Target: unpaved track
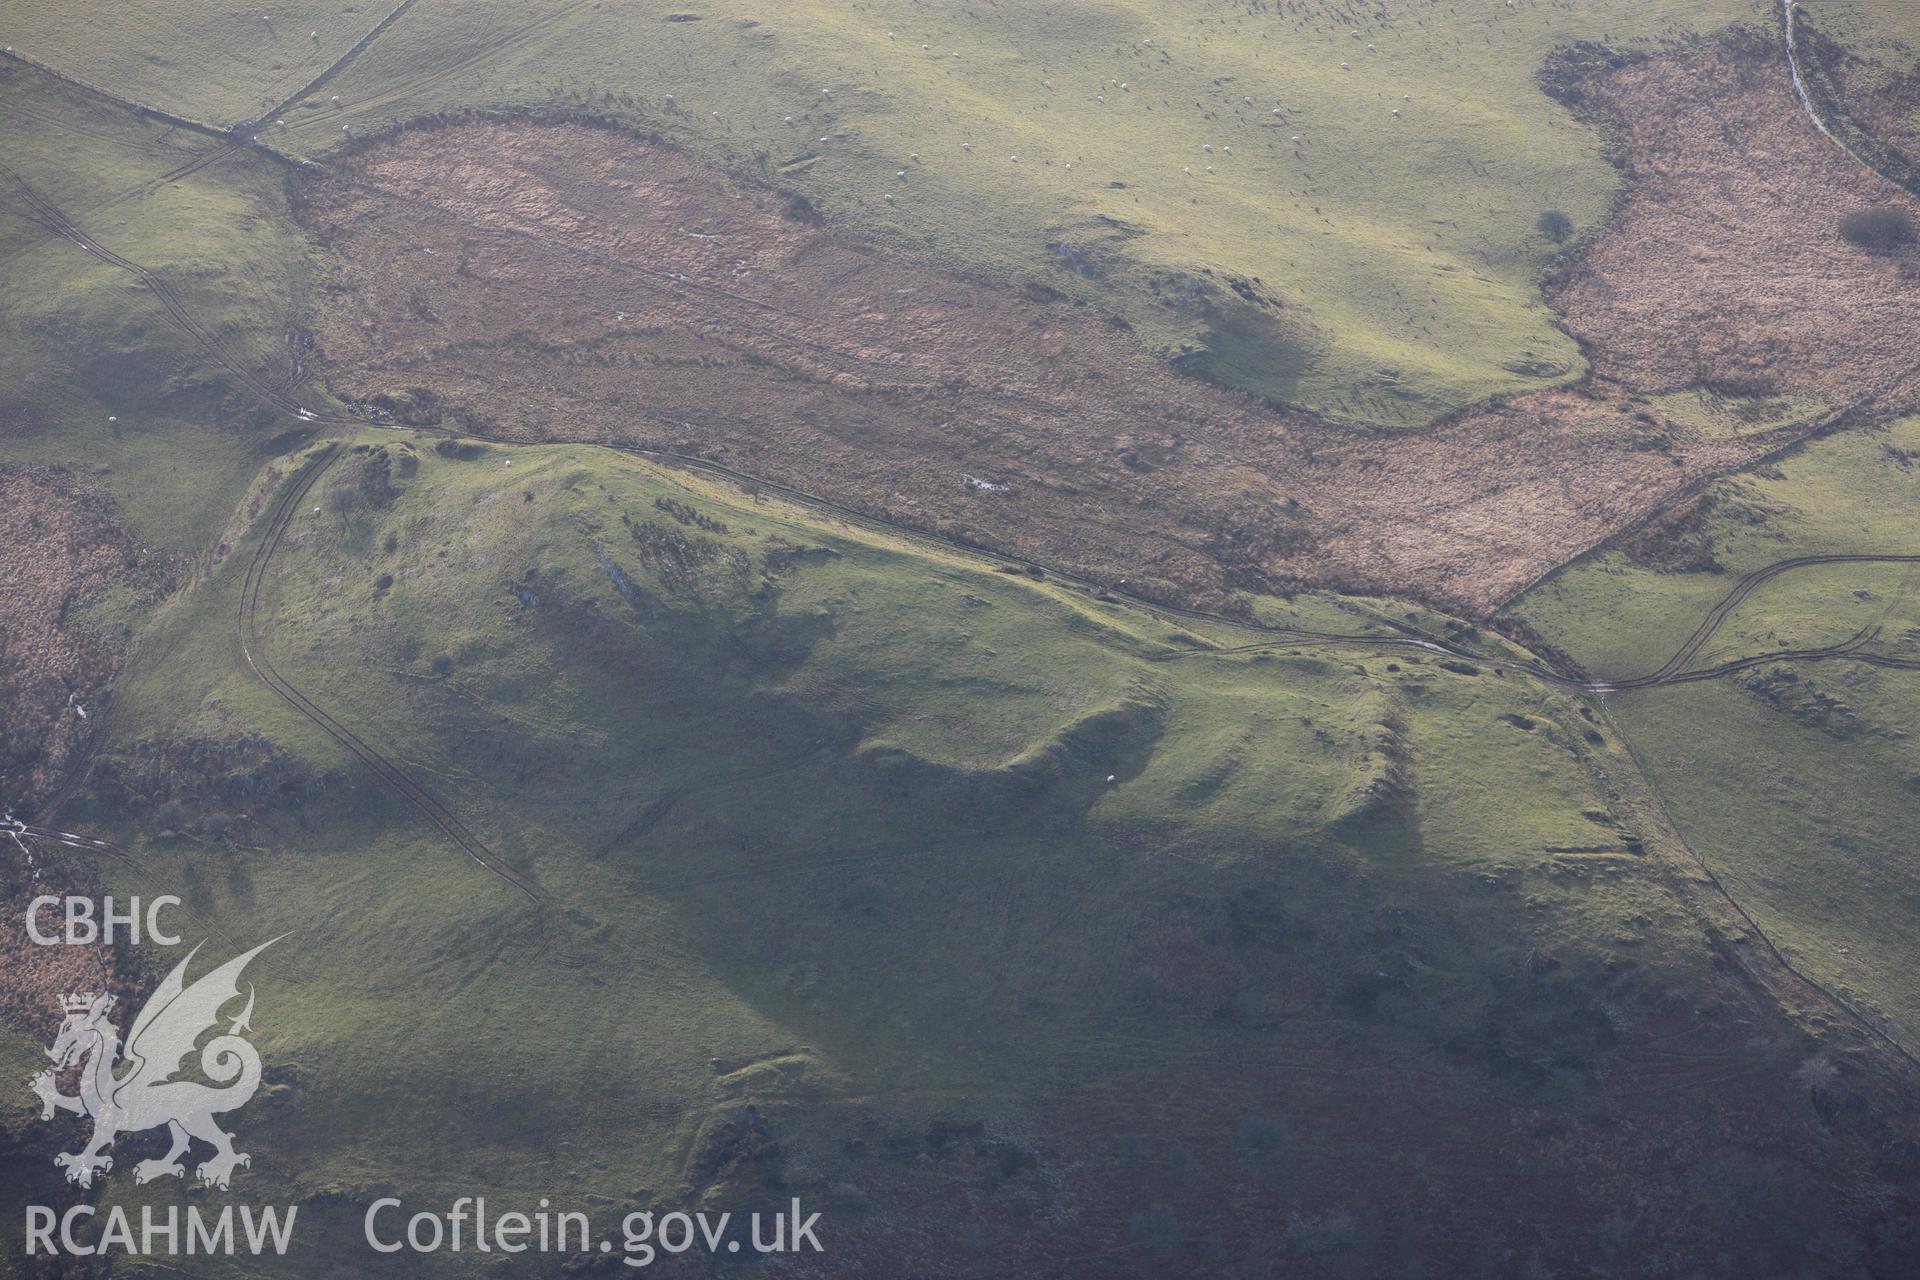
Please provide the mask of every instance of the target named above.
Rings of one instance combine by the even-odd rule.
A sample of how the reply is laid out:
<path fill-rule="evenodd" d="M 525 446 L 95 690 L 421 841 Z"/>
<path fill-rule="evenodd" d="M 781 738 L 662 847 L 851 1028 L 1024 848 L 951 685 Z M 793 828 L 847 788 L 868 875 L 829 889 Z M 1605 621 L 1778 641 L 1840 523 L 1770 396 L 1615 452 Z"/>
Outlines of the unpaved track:
<path fill-rule="evenodd" d="M 475 433 L 435 428 L 406 428 L 451 439 L 476 439 L 504 447 L 539 445 L 589 445 L 721 476 L 734 484 L 773 491 L 800 503 L 878 528 L 973 555 L 980 555 L 1039 570 L 1058 578 L 1138 604 L 1163 616 L 1201 620 L 1290 637 L 1281 643 L 1316 641 L 1333 645 L 1384 645 L 1443 652 L 1464 660 L 1521 670 L 1559 687 L 1582 693 L 1613 693 L 1630 689 L 1654 689 L 1670 683 L 1687 683 L 1729 674 L 1768 662 L 1787 660 L 1816 660 L 1845 657 L 1891 668 L 1920 668 L 1920 661 L 1862 652 L 1862 646 L 1873 636 L 1863 632 L 1846 643 L 1811 649 L 1791 649 L 1753 654 L 1698 672 L 1682 671 L 1748 593 L 1777 574 L 1809 564 L 1842 564 L 1846 562 L 1867 562 L 1913 564 L 1920 561 L 1920 555 L 1845 555 L 1789 558 L 1750 574 L 1710 611 L 1690 641 L 1653 673 L 1617 679 L 1582 679 L 1566 675 L 1535 660 L 1489 656 L 1438 638 L 1411 632 L 1403 635 L 1366 635 L 1273 626 L 1201 608 L 1192 608 L 1136 597 L 1047 564 L 931 533 L 799 489 L 745 473 L 724 464 L 663 449 L 614 443 L 600 439 L 552 439 L 529 441 Z M 155 273 L 103 246 L 71 221 L 58 206 L 42 197 L 5 163 L 0 163 L 0 171 L 17 182 L 43 225 L 101 259 L 135 275 L 157 297 L 170 316 L 253 395 L 286 415 L 319 426 L 339 426 L 361 430 L 379 424 L 339 413 L 312 413 L 288 394 L 241 365 L 218 339 L 195 319 L 172 289 Z M 442 809 L 437 817 L 429 809 L 439 807 L 426 793 L 418 793 L 425 799 L 421 809 L 475 862 L 502 875 L 512 875 L 495 867 L 492 854 L 469 833 L 460 838 L 441 820 L 458 821 Z M 297 497 L 283 498 L 277 525 L 260 546 L 269 556 L 285 527 Z M 258 586 L 254 567 L 250 565 L 251 601 L 257 603 Z M 309 715 L 288 687 L 288 691 L 274 690 Z M 306 473 L 302 496 L 320 472 Z M 393 766 L 387 766 L 410 788 L 414 784 Z M 540 900 L 527 886 L 514 880 L 515 887 Z M 249 642 L 244 630 L 242 646 Z M 1238 648 L 1238 652 L 1261 646 Z M 247 662 L 254 662 L 251 651 Z"/>
<path fill-rule="evenodd" d="M 254 397 L 288 415 L 305 420 L 313 420 L 304 407 L 251 370 L 228 350 L 223 342 L 195 318 L 169 284 L 151 270 L 101 245 L 69 218 L 56 204 L 42 196 L 14 169 L 0 161 L 0 173 L 12 179 L 24 197 L 35 220 L 51 232 L 84 249 L 88 253 L 135 276 L 159 302 L 172 321 L 191 336 Z"/>
<path fill-rule="evenodd" d="M 1808 119 L 1819 132 L 1836 147 L 1864 169 L 1890 181 L 1896 181 L 1888 175 L 1883 174 L 1833 133 L 1819 115 L 1807 88 L 1798 59 L 1795 31 L 1798 0 L 1781 0 L 1785 49 L 1795 93 Z"/>
<path fill-rule="evenodd" d="M 543 892 L 512 870 L 455 815 L 400 768 L 306 696 L 274 667 L 265 650 L 258 623 L 259 596 L 269 563 L 286 530 L 316 482 L 338 456 L 338 444 L 326 444 L 285 485 L 256 546 L 243 582 L 238 620 L 242 654 L 250 670 L 296 712 L 315 724 L 369 768 L 378 780 L 429 821 L 466 857 L 524 897 L 539 913 L 541 950 L 553 953 L 565 967 L 577 967 L 582 963 L 568 924 Z"/>
<path fill-rule="evenodd" d="M 1743 947 L 1722 928 L 1710 927 L 1709 936 L 1735 959 L 1763 990 L 1793 987 L 1838 1011 L 1848 1024 L 1865 1034 L 1874 1046 L 1891 1051 L 1909 1067 L 1920 1069 L 1920 1057 L 1840 994 L 1795 966 L 1726 886 L 1690 842 L 1657 777 L 1632 740 L 1602 704 L 1601 714 L 1627 751 L 1662 821 L 1686 858 L 1680 869 L 1696 871 L 1704 880 L 1705 892 L 1684 878 L 1681 885 L 1711 927 L 1713 910 L 1727 911 L 1759 946 Z"/>
<path fill-rule="evenodd" d="M 491 57 L 522 42 L 597 0 L 568 0 L 474 51 L 455 62 L 393 85 L 366 99 L 356 101 L 341 110 L 313 119 L 295 122 L 290 128 L 298 129 L 317 124 L 331 124 L 343 117 L 350 118 L 369 113 L 404 100 L 424 89 L 460 74 Z M 408 5 L 402 4 L 337 65 L 277 108 L 276 113 L 283 112 L 332 77 L 393 24 Z M 274 155 L 287 158 L 275 150 Z"/>
<path fill-rule="evenodd" d="M 1667 662 L 1653 672 L 1632 681 L 1607 682 L 1614 688 L 1648 687 L 1672 682 L 1672 678 L 1691 662 L 1729 616 L 1753 591 L 1779 575 L 1795 569 L 1824 565 L 1877 563 L 1920 564 L 1920 555 L 1892 554 L 1826 554 L 1785 558 L 1747 574 L 1707 613 L 1696 631 Z"/>
<path fill-rule="evenodd" d="M 1685 670 L 1739 604 L 1762 583 L 1793 569 L 1822 563 L 1920 563 L 1920 554 L 1792 557 L 1746 575 L 1711 609 L 1685 644 L 1658 669 L 1641 676 L 1609 681 L 1573 677 L 1533 660 L 1484 655 L 1447 641 L 1411 633 L 1395 635 L 1339 634 L 1260 624 L 1204 610 L 1184 608 L 1105 590 L 1153 613 L 1271 632 L 1274 644 L 1411 647 L 1468 661 L 1518 669 L 1556 687 L 1591 694 L 1711 679 L 1769 661 L 1841 658 L 1901 669 L 1920 669 L 1920 662 L 1864 652 L 1875 633 L 1870 629 L 1839 645 L 1752 655 L 1698 670 Z M 553 913 L 544 895 L 506 868 L 460 820 L 405 774 L 281 677 L 261 650 L 257 625 L 258 595 L 267 565 L 293 514 L 336 453 L 330 445 L 288 484 L 257 547 L 242 591 L 240 639 L 249 666 L 278 696 L 345 747 L 476 863 L 526 897 L 550 924 Z M 101 246 L 8 168 L 0 166 L 25 191 L 30 205 L 48 228 L 97 257 L 132 273 L 159 299 L 170 316 L 255 397 L 296 420 L 355 430 L 374 425 L 349 415 L 312 412 L 244 367 L 153 272 Z M 1102 587 L 1059 569 L 914 529 L 834 501 L 699 458 L 635 446 L 614 446 L 620 451 L 764 489 L 819 510 L 923 542 L 1040 569 L 1097 593 Z M 1685 846 L 1712 889 L 1711 903 L 1736 914 L 1761 942 L 1767 962 L 1757 965 L 1751 955 L 1735 952 L 1738 961 L 1763 989 L 1780 985 L 1782 972 L 1913 1066 L 1914 1056 L 1840 997 L 1793 967 L 1689 846 Z M 1684 847 L 1685 837 L 1633 743 L 1615 727 Z M 548 942 L 559 941 L 564 964 L 580 964 L 563 921 L 543 931 Z M 108 853 L 107 844 L 58 832 L 60 843 Z M 508 448 L 523 442 L 494 438 L 488 442 Z"/>
<path fill-rule="evenodd" d="M 326 84 L 362 53 L 409 10 L 418 0 L 400 0 L 397 6 L 391 11 L 336 60 L 307 83 L 276 104 L 265 113 L 259 123 L 264 127 L 276 120 L 287 110 Z"/>

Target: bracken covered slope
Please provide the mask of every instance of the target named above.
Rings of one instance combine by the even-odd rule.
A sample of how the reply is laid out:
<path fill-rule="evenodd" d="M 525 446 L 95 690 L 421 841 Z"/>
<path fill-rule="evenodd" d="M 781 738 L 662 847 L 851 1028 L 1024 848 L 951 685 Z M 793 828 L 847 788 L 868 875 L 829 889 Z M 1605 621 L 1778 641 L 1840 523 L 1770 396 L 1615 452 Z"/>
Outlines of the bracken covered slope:
<path fill-rule="evenodd" d="M 334 249 L 328 299 L 317 327 L 336 391 L 389 405 L 404 421 L 443 422 L 519 438 L 616 441 L 696 452 L 921 527 L 1179 598 L 1306 583 L 1412 596 L 1480 612 L 1711 474 L 1745 463 L 1794 434 L 1794 427 L 1727 440 L 1697 432 L 1610 384 L 1496 402 L 1411 437 L 1340 430 L 1174 373 L 1092 312 L 1055 299 L 1012 294 L 903 261 L 816 225 L 806 212 L 642 139 L 577 125 L 489 122 L 410 131 L 379 142 L 302 192 L 305 219 Z M 1789 323 L 1814 285 L 1787 276 L 1758 308 L 1756 323 Z M 1890 278 L 1884 286 L 1920 300 L 1920 289 Z"/>

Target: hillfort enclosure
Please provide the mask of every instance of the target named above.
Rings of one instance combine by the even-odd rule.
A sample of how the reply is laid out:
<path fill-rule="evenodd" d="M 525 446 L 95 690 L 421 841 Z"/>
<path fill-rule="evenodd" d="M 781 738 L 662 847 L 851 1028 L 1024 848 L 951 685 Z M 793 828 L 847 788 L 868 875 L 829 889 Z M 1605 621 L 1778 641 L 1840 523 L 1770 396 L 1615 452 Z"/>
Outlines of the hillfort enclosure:
<path fill-rule="evenodd" d="M 1920 1256 L 1920 870 L 1910 848 L 1920 796 L 1920 11 L 1884 0 L 1182 0 L 658 6 L 600 0 L 427 0 L 260 9 L 132 0 L 105 16 L 20 0 L 0 29 L 0 1076 L 0 1276 L 423 1277 L 761 1274 L 798 1280 L 1908 1277 Z"/>

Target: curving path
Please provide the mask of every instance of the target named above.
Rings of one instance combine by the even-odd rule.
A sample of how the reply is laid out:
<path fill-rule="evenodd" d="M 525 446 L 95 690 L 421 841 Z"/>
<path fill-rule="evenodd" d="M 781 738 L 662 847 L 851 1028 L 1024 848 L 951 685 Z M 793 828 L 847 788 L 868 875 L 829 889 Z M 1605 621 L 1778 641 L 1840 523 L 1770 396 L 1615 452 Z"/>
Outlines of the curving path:
<path fill-rule="evenodd" d="M 439 427 L 396 428 L 348 414 L 307 410 L 286 391 L 253 373 L 189 312 L 176 293 L 155 272 L 100 245 L 2 161 L 0 169 L 20 187 L 36 217 L 47 228 L 95 256 L 134 275 L 156 296 L 170 317 L 259 400 L 303 423 L 358 429 L 399 429 L 451 439 L 470 439 L 505 447 L 568 445 L 600 447 L 701 472 L 769 492 L 858 523 L 940 547 L 1037 570 L 1090 591 L 1126 601 L 1161 616 L 1201 620 L 1288 637 L 1287 643 L 1313 642 L 1412 647 L 1472 662 L 1515 668 L 1560 688 L 1591 694 L 1605 694 L 1715 678 L 1770 661 L 1846 658 L 1887 667 L 1920 669 L 1920 662 L 1863 651 L 1875 633 L 1864 632 L 1839 645 L 1753 654 L 1701 670 L 1683 670 L 1745 597 L 1767 580 L 1795 567 L 1838 563 L 1920 563 L 1920 555 L 1896 553 L 1792 557 L 1749 574 L 1706 616 L 1692 638 L 1658 670 L 1637 676 L 1597 680 L 1571 676 L 1538 661 L 1484 654 L 1404 627 L 1395 635 L 1324 632 L 1271 624 L 1143 598 L 1069 572 L 988 547 L 936 535 L 703 458 L 658 449 L 592 439 L 531 441 Z M 471 848 L 449 830 L 448 835 L 482 866 L 492 866 L 476 840 Z M 262 545 L 268 555 L 284 528 L 284 520 Z M 1244 652 L 1276 642 L 1199 652 Z"/>
<path fill-rule="evenodd" d="M 508 868 L 461 821 L 399 768 L 317 705 L 279 673 L 265 653 L 258 627 L 259 596 L 269 563 L 295 513 L 315 483 L 337 457 L 338 445 L 328 443 L 288 481 L 256 546 L 243 583 L 239 613 L 239 637 L 243 658 L 256 676 L 293 709 L 318 726 L 374 772 L 380 780 L 432 823 L 467 857 L 543 909 L 549 905 L 545 896 Z"/>

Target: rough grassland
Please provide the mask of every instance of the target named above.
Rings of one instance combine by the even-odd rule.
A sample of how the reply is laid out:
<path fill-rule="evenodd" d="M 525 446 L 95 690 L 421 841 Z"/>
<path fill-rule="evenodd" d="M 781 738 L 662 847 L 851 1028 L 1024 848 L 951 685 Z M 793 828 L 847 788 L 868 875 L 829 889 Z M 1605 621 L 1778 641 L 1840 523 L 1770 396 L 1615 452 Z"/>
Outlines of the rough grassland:
<path fill-rule="evenodd" d="M 1014 1256 L 1033 1273 L 1328 1275 L 1573 1273 L 1894 1274 L 1914 1200 L 1871 1081 L 1882 1060 L 1844 1050 L 1832 1009 L 1760 995 L 1736 959 L 1752 946 L 1702 925 L 1699 881 L 1615 727 L 1641 745 L 1695 847 L 1800 967 L 1910 1044 L 1912 676 L 1840 664 L 1764 667 L 1746 680 L 1635 695 L 1600 712 L 1506 669 L 1354 644 L 1278 646 L 588 447 L 487 446 L 392 430 L 344 438 L 267 565 L 259 653 L 472 827 L 518 888 L 466 856 L 247 669 L 236 632 L 244 575 L 305 441 L 259 415 L 126 278 L 30 223 L 10 191 L 3 204 L 5 460 L 65 460 L 112 494 L 139 541 L 198 561 L 150 615 L 112 601 L 101 612 L 140 622 L 90 788 L 61 819 L 134 851 L 102 869 L 116 892 L 176 892 L 216 952 L 293 931 L 258 967 L 267 1089 L 240 1121 L 248 1201 L 300 1200 L 304 1225 L 353 1249 L 374 1196 L 582 1204 L 605 1225 L 628 1208 L 755 1207 L 797 1194 L 830 1210 L 833 1273 L 982 1275 Z M 856 228 L 1101 302 L 1169 349 L 1218 324 L 1222 299 L 1195 265 L 1286 291 L 1282 307 L 1216 341 L 1285 393 L 1348 415 L 1414 422 L 1453 398 L 1572 372 L 1536 298 L 1535 205 L 1554 200 L 1592 227 L 1613 187 L 1594 143 L 1531 84 L 1552 35 L 1670 33 L 1670 5 L 1400 9 L 1349 28 L 1326 12 L 1061 10 L 1031 30 L 902 9 L 641 23 L 628 10 L 423 2 L 279 135 L 302 147 L 427 109 L 547 103 L 614 114 L 802 191 Z M 179 174 L 214 143 L 110 123 L 98 106 L 11 68 L 0 85 L 5 160 L 121 251 L 159 270 L 250 369 L 298 385 L 308 252 L 282 206 L 281 172 L 242 151 Z M 1613 556 L 1576 568 L 1527 598 L 1524 617 L 1596 670 L 1655 666 L 1733 575 L 1796 548 L 1882 550 L 1908 536 L 1919 438 L 1910 426 L 1835 437 Z M 66 46 L 78 69 L 157 98 L 208 75 L 241 113 L 307 78 L 306 60 L 181 38 L 182 27 L 129 23 Z M 1891 653 L 1916 642 L 1908 576 L 1878 568 L 1774 583 L 1734 616 L 1714 652 L 1829 640 L 1873 624 Z M 1673 416 L 1716 439 L 1803 413 L 1822 387 L 1696 399 Z M 1368 59 L 1454 93 L 1394 122 L 1441 131 L 1391 161 L 1367 161 L 1397 99 Z M 1381 614 L 1443 626 L 1400 600 L 1306 595 L 1251 607 L 1332 630 Z M 1 1232 L 51 1167 L 38 1149 L 0 1163 Z M 1125 103 L 1036 59 L 1088 64 L 1086 32 L 1102 33 Z M 19 1077 L 49 1025 L 0 1035 L 0 1072 Z M 103 1198 L 171 1200 L 172 1186 L 132 1187 L 130 1139 Z M 75 1144 L 5 1109 L 5 1155 L 23 1135 Z M 176 69 L 123 56 L 153 39 L 179 44 Z M 774 122 L 787 113 L 826 149 L 803 156 Z M 1107 173 L 1177 144 L 1135 187 Z M 255 21 L 178 5 L 165 24 Z M 1418 520 L 1356 534 L 1418 540 Z"/>
<path fill-rule="evenodd" d="M 1597 134 L 1543 94 L 1534 77 L 1554 48 L 1587 38 L 1634 51 L 1771 15 L 1762 0 L 1462 5 L 1402 2 L 1361 13 L 1327 2 L 1270 9 L 1194 0 L 1162 5 L 1078 4 L 1012 14 L 907 5 L 752 7 L 730 0 L 683 22 L 613 4 L 422 0 L 264 137 L 298 154 L 325 156 L 346 138 L 424 114 L 478 107 L 568 107 L 608 115 L 806 195 L 844 226 L 979 272 L 1048 284 L 1124 316 L 1151 346 L 1189 359 L 1227 381 L 1343 419 L 1414 425 L 1490 392 L 1535 389 L 1579 376 L 1583 362 L 1538 295 L 1537 278 L 1557 249 L 1533 229 L 1543 207 L 1562 207 L 1582 230 L 1599 225 L 1619 184 Z M 16 47 L 65 71 L 191 115 L 251 116 L 352 40 L 343 23 L 289 15 L 270 33 L 258 18 L 200 6 L 148 5 L 108 30 L 59 21 L 60 5 L 26 5 Z M 1246 309 L 1226 286 L 1227 277 L 1258 280 L 1277 306 Z M 382 15 L 363 7 L 350 18 L 364 32 Z"/>
<path fill-rule="evenodd" d="M 97 260 L 36 222 L 20 182 L 67 211 L 98 240 L 165 278 L 195 316 L 240 362 L 276 385 L 292 381 L 304 307 L 308 247 L 286 218 L 282 169 L 254 156 L 228 155 L 185 173 L 183 167 L 208 160 L 219 147 L 213 140 L 154 123 L 28 69 L 0 68 L 0 159 L 13 173 L 0 172 L 0 266 L 8 285 L 0 294 L 0 441 L 8 461 L 68 466 L 112 495 L 142 545 L 168 557 L 198 557 L 265 460 L 255 449 L 293 424 L 233 392 L 229 378 L 125 271 Z"/>
<path fill-rule="evenodd" d="M 936 1269 L 953 1240 L 899 1230 L 972 1186 L 956 1228 L 989 1256 L 1036 1212 L 1057 1223 L 1041 1253 L 1120 1234 L 1119 1274 L 1156 1274 L 1166 1255 L 1126 1224 L 1157 1203 L 1229 1259 L 1304 1248 L 1328 1268 L 1371 1265 L 1411 1240 L 1436 1258 L 1488 1237 L 1518 1255 L 1603 1231 L 1567 1212 L 1657 1187 L 1635 1229 L 1684 1251 L 1749 1247 L 1705 1231 L 1696 1161 L 1667 1158 L 1761 1126 L 1818 1167 L 1855 1139 L 1818 1140 L 1793 1075 L 1807 1043 L 1721 974 L 1632 807 L 1609 800 L 1605 776 L 1628 766 L 1575 704 L 1516 678 L 1357 649 L 1211 655 L 1234 630 L 1194 627 L 585 448 L 454 448 L 377 432 L 332 463 L 274 555 L 261 606 L 267 652 L 282 673 L 461 813 L 540 900 L 537 906 L 448 846 L 262 689 L 239 662 L 231 625 L 242 555 L 164 609 L 121 695 L 122 728 L 88 823 L 123 833 L 142 859 L 117 885 L 176 886 L 205 928 L 232 942 L 297 928 L 263 972 L 261 1029 L 276 1092 L 248 1118 L 249 1194 L 303 1196 L 315 1221 L 348 1235 L 377 1190 L 575 1198 L 604 1211 L 796 1194 L 838 1206 L 839 1249 L 886 1273 Z M 270 743 L 246 787 L 180 763 L 236 740 Z M 1741 1051 L 1747 1086 L 1729 1096 L 1718 1018 L 1758 1020 L 1768 1043 Z M 1457 1134 L 1488 1123 L 1511 1135 L 1496 1163 Z M 1644 1142 L 1615 1123 L 1628 1098 L 1662 1139 Z M 1507 1189 L 1496 1206 L 1465 1191 L 1492 1177 Z"/>
<path fill-rule="evenodd" d="M 1894 255 L 1867 253 L 1837 233 L 1842 217 L 1878 207 L 1920 214 L 1920 199 L 1868 172 L 1807 122 L 1775 38 L 1741 37 L 1621 68 L 1584 84 L 1587 103 L 1613 120 L 1615 143 L 1632 184 L 1614 220 L 1551 295 L 1570 331 L 1584 342 L 1598 374 L 1652 395 L 1702 387 L 1725 393 L 1808 398 L 1837 407 L 1881 396 L 1894 408 L 1913 404 L 1914 352 L 1901 335 L 1920 320 L 1920 299 L 1910 265 Z"/>
<path fill-rule="evenodd" d="M 1414 597 L 1482 612 L 1679 491 L 1782 442 L 1764 433 L 1707 438 L 1604 389 L 1542 393 L 1478 408 L 1422 433 L 1356 433 L 1182 376 L 1084 308 L 952 276 L 800 217 L 775 194 L 737 183 L 698 160 L 602 127 L 514 122 L 405 130 L 371 144 L 294 193 L 303 224 L 328 247 L 315 335 L 334 392 L 412 423 L 442 422 L 515 438 L 619 441 L 701 454 L 876 514 L 1162 596 L 1190 600 L 1309 584 Z M 1797 292 L 1783 290 L 1769 302 L 1774 316 L 1792 311 Z"/>
<path fill-rule="evenodd" d="M 1920 44 L 1920 15 L 1901 0 L 1801 0 L 1798 22 L 1839 43 L 1851 55 L 1875 64 L 1879 73 L 1912 73 L 1917 48 Z"/>
<path fill-rule="evenodd" d="M 47 0 L 28 0 L 7 10 L 5 43 L 20 55 L 136 102 L 220 127 L 257 117 L 311 80 L 349 49 L 393 7 L 374 0 L 280 0 L 256 10 L 198 0 L 116 7 L 112 12 L 82 19 L 71 6 Z"/>
<path fill-rule="evenodd" d="M 1611 711 L 1649 761 L 1690 842 L 1794 962 L 1885 1024 L 1911 1050 L 1920 1024 L 1920 993 L 1911 976 L 1920 945 L 1920 881 L 1911 858 L 1911 834 L 1920 792 L 1910 728 L 1920 710 L 1920 679 L 1915 673 L 1832 661 L 1773 664 L 1718 681 L 1617 697 Z M 1740 574 L 1790 556 L 1813 553 L 1920 552 L 1912 517 L 1920 498 L 1920 422 L 1909 419 L 1884 430 L 1851 432 L 1810 445 L 1767 474 L 1724 483 L 1651 543 L 1691 565 L 1676 571 L 1614 553 L 1574 567 L 1521 600 L 1515 612 L 1579 661 L 1602 674 L 1632 674 L 1657 666 Z M 1736 610 L 1698 664 L 1740 653 L 1828 645 L 1873 628 L 1872 652 L 1920 658 L 1920 577 L 1911 566 L 1833 565 L 1788 572 L 1760 589 Z"/>

